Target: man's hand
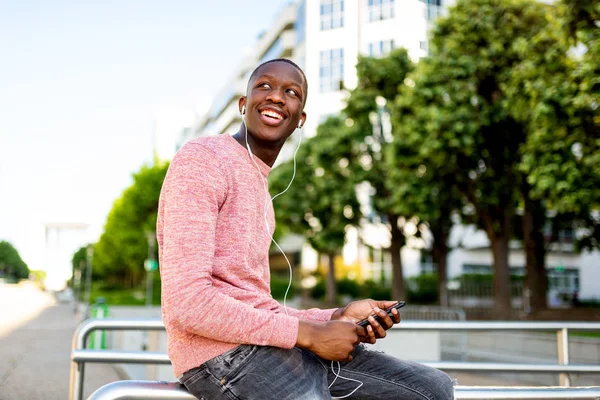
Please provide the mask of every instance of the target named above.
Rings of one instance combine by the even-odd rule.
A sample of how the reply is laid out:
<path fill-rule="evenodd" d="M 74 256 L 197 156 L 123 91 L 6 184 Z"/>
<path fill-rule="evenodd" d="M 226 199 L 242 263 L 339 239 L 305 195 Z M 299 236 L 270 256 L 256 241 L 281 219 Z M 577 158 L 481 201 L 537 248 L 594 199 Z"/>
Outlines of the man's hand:
<path fill-rule="evenodd" d="M 349 321 L 355 323 L 368 317 L 370 324 L 365 331 L 365 335 L 361 335 L 361 342 L 368 343 L 375 343 L 376 339 L 386 337 L 386 330 L 391 328 L 395 324 L 400 322 L 400 313 L 395 309 L 392 310 L 392 317 L 388 316 L 385 309 L 393 306 L 399 302 L 395 301 L 378 301 L 367 299 L 350 303 L 346 307 L 336 310 L 330 320 L 336 320 Z M 380 323 L 375 320 L 374 315 L 379 315 Z"/>
<path fill-rule="evenodd" d="M 352 353 L 355 346 L 361 342 L 361 337 L 366 335 L 365 329 L 351 322 L 347 321 L 311 322 L 301 320 L 299 324 L 299 331 L 296 346 L 306 349 L 326 360 L 341 361 L 346 362 L 352 360 Z"/>

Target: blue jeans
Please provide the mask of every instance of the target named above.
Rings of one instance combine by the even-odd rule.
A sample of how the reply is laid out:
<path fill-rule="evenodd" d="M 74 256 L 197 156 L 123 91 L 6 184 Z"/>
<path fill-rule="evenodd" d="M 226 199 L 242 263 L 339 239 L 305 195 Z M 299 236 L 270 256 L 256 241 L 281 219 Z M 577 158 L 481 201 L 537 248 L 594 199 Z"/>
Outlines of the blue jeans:
<path fill-rule="evenodd" d="M 357 346 L 354 352 L 352 361 L 339 364 L 341 368 L 338 372 L 338 363 L 329 361 L 323 359 L 306 350 L 295 348 L 290 350 L 272 347 L 241 345 L 208 361 L 200 366 L 185 372 L 180 381 L 193 395 L 202 400 L 239 399 L 307 400 L 328 399 L 346 396 L 358 387 L 360 383 L 342 378 L 349 378 L 364 383 L 347 399 L 364 399 L 451 400 L 454 396 L 454 381 L 442 371 L 413 362 L 403 361 L 380 352 L 372 351 L 361 345 Z M 340 375 L 337 380 L 334 370 Z"/>

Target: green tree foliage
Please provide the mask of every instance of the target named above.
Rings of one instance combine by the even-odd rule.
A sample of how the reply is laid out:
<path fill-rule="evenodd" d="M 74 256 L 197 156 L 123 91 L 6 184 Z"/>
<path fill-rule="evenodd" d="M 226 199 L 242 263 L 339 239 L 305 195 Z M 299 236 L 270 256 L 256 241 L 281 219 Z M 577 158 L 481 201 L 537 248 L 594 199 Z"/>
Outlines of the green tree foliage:
<path fill-rule="evenodd" d="M 78 270 L 83 271 L 85 268 L 87 260 L 87 246 L 82 246 L 84 247 L 79 248 L 74 254 L 72 258 L 72 267 L 73 271 Z"/>
<path fill-rule="evenodd" d="M 17 281 L 23 279 L 27 279 L 29 276 L 29 269 L 26 263 L 21 258 L 17 250 L 13 246 L 12 244 L 6 241 L 0 241 L 0 275 L 10 281 Z"/>
<path fill-rule="evenodd" d="M 413 137 L 424 137 L 428 134 L 425 125 L 428 116 L 421 112 L 431 105 L 428 93 L 414 88 L 414 74 L 420 73 L 420 67 L 406 80 L 406 84 L 402 87 L 393 109 L 394 143 L 390 148 L 392 152 L 387 158 L 389 169 L 389 179 L 395 182 L 396 189 L 392 192 L 394 207 L 399 215 L 412 216 L 413 221 L 420 227 L 417 236 L 423 237 L 426 244 L 431 250 L 433 261 L 437 268 L 437 281 L 438 302 L 444 306 L 448 306 L 447 289 L 447 258 L 450 250 L 448 242 L 451 229 L 453 225 L 453 218 L 459 215 L 464 203 L 464 198 L 461 194 L 454 175 L 443 169 L 437 168 L 429 158 L 422 155 L 418 146 L 414 146 Z"/>
<path fill-rule="evenodd" d="M 402 222 L 406 220 L 398 208 L 397 199 L 394 195 L 400 182 L 389 178 L 389 167 L 395 165 L 399 155 L 390 149 L 393 139 L 394 131 L 383 118 L 381 98 L 385 100 L 386 105 L 394 102 L 407 75 L 414 67 L 405 49 L 397 49 L 384 58 L 359 57 L 357 65 L 358 85 L 350 94 L 344 113 L 352 122 L 352 156 L 350 164 L 353 168 L 352 176 L 356 182 L 368 182 L 373 191 L 372 204 L 376 214 L 389 226 L 391 237 L 391 244 L 388 249 L 392 260 L 392 296 L 396 299 L 406 298 L 402 264 L 400 252 L 406 242 Z"/>
<path fill-rule="evenodd" d="M 569 0 L 542 7 L 545 12 L 545 25 L 530 40 L 518 39 L 515 47 L 522 60 L 504 86 L 507 96 L 505 101 L 513 116 L 526 127 L 527 137 L 520 150 L 522 155 L 520 171 L 527 176 L 521 183 L 523 206 L 523 238 L 526 251 L 527 285 L 531 294 L 531 306 L 534 311 L 546 307 L 545 247 L 543 229 L 548 208 L 556 215 L 552 222 L 568 221 L 569 228 L 585 228 L 577 231 L 587 233 L 577 241 L 578 248 L 597 247 L 600 242 L 600 220 L 594 215 L 600 196 L 600 122 L 597 111 L 600 91 L 599 77 L 598 29 L 597 25 L 599 5 L 595 2 Z"/>
<path fill-rule="evenodd" d="M 298 160 L 296 177 L 288 192 L 273 200 L 278 227 L 284 232 L 291 232 L 303 234 L 311 246 L 318 252 L 329 255 L 329 265 L 327 277 L 327 301 L 334 304 L 336 298 L 334 260 L 336 255 L 340 253 L 345 241 L 345 235 L 347 227 L 358 223 L 359 205 L 355 195 L 354 184 L 349 167 L 350 151 L 352 137 L 347 134 L 348 129 L 342 119 L 334 117 L 319 126 L 316 136 L 306 141 L 300 148 L 297 155 Z M 274 169 L 270 179 L 270 189 L 272 193 L 279 193 L 287 187 L 293 172 L 293 159 Z"/>
<path fill-rule="evenodd" d="M 547 207 L 560 214 L 566 214 L 577 222 L 577 227 L 584 228 L 589 233 L 578 242 L 581 248 L 600 247 L 600 220 L 592 212 L 599 209 L 600 189 L 600 119 L 598 109 L 600 98 L 600 37 L 598 25 L 600 10 L 599 2 L 566 0 L 548 8 L 546 29 L 539 32 L 530 43 L 521 42 L 519 49 L 524 59 L 517 72 L 512 76 L 510 101 L 515 105 L 513 109 L 517 118 L 527 121 L 529 132 L 523 151 L 522 171 L 526 173 L 530 196 L 535 200 L 543 199 Z"/>
<path fill-rule="evenodd" d="M 162 184 L 168 168 L 168 162 L 151 166 L 143 166 L 138 173 L 133 174 L 133 184 L 125 190 L 120 198 L 116 200 L 104 226 L 104 231 L 94 248 L 93 267 L 93 275 L 106 280 L 113 284 L 125 287 L 132 287 L 139 283 L 144 275 L 144 269 L 143 264 L 148 255 L 148 242 L 146 233 L 155 231 L 157 216 L 158 201 Z"/>
<path fill-rule="evenodd" d="M 530 41 L 545 27 L 545 11 L 539 3 L 522 0 L 460 0 L 449 11 L 448 17 L 439 19 L 432 33 L 431 56 L 421 61 L 418 73 L 414 75 L 415 88 L 424 98 L 425 108 L 420 111 L 420 120 L 427 134 L 413 134 L 410 144 L 419 148 L 422 155 L 439 174 L 454 177 L 457 186 L 468 202 L 474 222 L 486 232 L 491 243 L 495 270 L 494 281 L 495 312 L 500 317 L 507 317 L 510 311 L 509 271 L 508 266 L 508 244 L 513 229 L 511 225 L 517 207 L 521 177 L 519 173 L 520 149 L 526 138 L 526 128 L 512 116 L 504 87 L 524 58 L 519 47 L 523 40 Z"/>
<path fill-rule="evenodd" d="M 70 281 L 69 280 L 69 285 L 76 290 L 76 293 L 79 297 L 81 294 L 81 287 L 83 287 L 86 278 L 87 268 L 87 260 L 88 246 L 81 247 L 74 253 L 71 261 L 72 265 L 72 277 Z"/>

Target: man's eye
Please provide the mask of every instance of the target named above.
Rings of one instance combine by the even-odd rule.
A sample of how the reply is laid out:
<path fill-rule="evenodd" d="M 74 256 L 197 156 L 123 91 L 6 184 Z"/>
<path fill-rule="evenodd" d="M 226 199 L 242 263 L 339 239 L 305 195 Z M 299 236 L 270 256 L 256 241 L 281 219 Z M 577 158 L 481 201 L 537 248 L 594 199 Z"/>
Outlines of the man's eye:
<path fill-rule="evenodd" d="M 298 96 L 298 92 L 296 90 L 292 89 L 288 89 L 288 92 L 292 93 L 293 95 Z"/>
<path fill-rule="evenodd" d="M 269 87 L 271 86 L 267 83 L 266 82 L 259 84 L 258 88 L 259 87 Z"/>

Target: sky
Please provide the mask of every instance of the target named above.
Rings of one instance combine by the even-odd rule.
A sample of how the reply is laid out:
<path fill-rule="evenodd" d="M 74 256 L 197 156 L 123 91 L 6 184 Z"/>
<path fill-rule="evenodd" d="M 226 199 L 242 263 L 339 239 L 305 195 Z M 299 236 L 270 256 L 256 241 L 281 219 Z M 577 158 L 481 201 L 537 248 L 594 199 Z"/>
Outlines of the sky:
<path fill-rule="evenodd" d="M 286 1 L 262 0 L 243 1 L 168 0 L 156 1 L 122 0 L 97 1 L 31 0 L 0 0 L 0 240 L 12 242 L 31 269 L 44 269 L 44 223 L 89 223 L 86 240 L 96 241 L 114 201 L 131 182 L 131 174 L 152 160 L 155 127 L 158 115 L 188 115 L 207 106 L 235 69 L 236 65 L 256 42 L 259 33 L 269 26 Z"/>

